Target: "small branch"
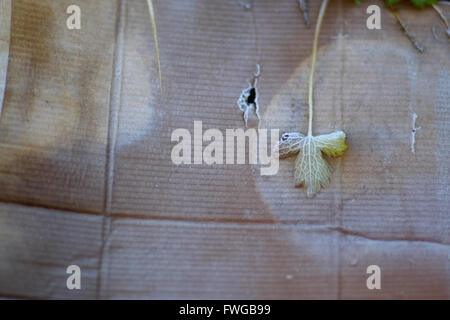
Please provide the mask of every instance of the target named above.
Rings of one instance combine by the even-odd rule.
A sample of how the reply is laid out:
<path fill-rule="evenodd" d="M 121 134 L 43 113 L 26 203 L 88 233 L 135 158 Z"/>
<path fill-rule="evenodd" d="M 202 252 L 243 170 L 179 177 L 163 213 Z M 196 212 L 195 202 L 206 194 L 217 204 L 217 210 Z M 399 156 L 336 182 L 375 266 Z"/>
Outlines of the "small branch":
<path fill-rule="evenodd" d="M 394 7 L 390 7 L 394 15 L 398 21 L 402 28 L 404 32 L 410 41 L 417 50 L 421 53 L 425 52 L 424 51 L 424 47 L 419 44 L 416 39 L 414 35 L 409 32 L 408 28 L 408 24 L 403 21 L 397 11 Z"/>
<path fill-rule="evenodd" d="M 304 18 L 306 24 L 309 29 L 310 26 L 309 11 L 309 7 L 307 1 L 308 0 L 298 0 L 300 9 L 302 11 Z"/>
<path fill-rule="evenodd" d="M 441 18 L 445 24 L 447 28 L 446 32 L 448 37 L 450 37 L 450 27 L 446 17 L 439 6 L 435 4 L 431 5 Z"/>

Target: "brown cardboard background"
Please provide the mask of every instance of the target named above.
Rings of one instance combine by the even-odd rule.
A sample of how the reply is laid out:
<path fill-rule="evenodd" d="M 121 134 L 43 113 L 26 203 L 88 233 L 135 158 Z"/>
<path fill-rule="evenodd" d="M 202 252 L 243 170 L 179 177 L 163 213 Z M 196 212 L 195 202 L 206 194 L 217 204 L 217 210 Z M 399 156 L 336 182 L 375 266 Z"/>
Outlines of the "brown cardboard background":
<path fill-rule="evenodd" d="M 258 165 L 173 165 L 170 159 L 172 130 L 179 128 L 193 129 L 193 120 L 203 120 L 203 128 L 238 128 L 244 125 L 235 101 L 260 62 L 259 100 L 264 126 L 303 131 L 307 123 L 307 84 L 313 32 L 305 27 L 295 1 L 255 1 L 252 11 L 246 11 L 235 1 L 155 1 L 164 91 L 162 97 L 159 90 L 153 40 L 145 1 L 77 1 L 82 10 L 82 31 L 70 31 L 65 28 L 65 9 L 72 1 L 13 1 L 11 44 L 5 100 L 0 126 L 0 297 L 67 298 L 449 298 L 449 228 L 448 201 L 449 81 L 448 41 L 432 37 L 431 26 L 443 31 L 441 22 L 433 10 L 419 12 L 403 6 L 400 13 L 411 21 L 411 28 L 427 49 L 422 56 L 413 49 L 389 12 L 383 9 L 381 31 L 369 31 L 365 26 L 365 5 L 356 6 L 350 1 L 332 1 L 325 18 L 317 67 L 315 132 L 323 134 L 339 128 L 348 134 L 349 151 L 342 158 L 330 161 L 334 172 L 329 186 L 312 199 L 306 199 L 303 190 L 293 188 L 291 160 L 281 161 L 278 176 L 260 178 Z M 65 268 L 74 263 L 82 268 L 82 291 L 75 292 L 65 289 Z M 382 291 L 367 291 L 365 268 L 372 263 L 382 268 Z M 411 110 L 419 114 L 415 155 L 410 150 Z M 311 0 L 313 24 L 319 3 Z"/>

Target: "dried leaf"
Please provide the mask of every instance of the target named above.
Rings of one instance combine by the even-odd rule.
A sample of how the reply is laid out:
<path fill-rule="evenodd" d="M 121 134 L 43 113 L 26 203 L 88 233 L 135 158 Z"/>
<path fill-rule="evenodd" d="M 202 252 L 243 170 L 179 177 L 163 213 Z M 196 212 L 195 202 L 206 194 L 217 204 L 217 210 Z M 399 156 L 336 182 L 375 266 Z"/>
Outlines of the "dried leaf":
<path fill-rule="evenodd" d="M 284 158 L 298 154 L 295 163 L 294 181 L 296 187 L 305 186 L 306 190 L 307 196 L 311 197 L 320 190 L 321 186 L 324 187 L 328 184 L 330 176 L 330 169 L 322 154 L 323 153 L 329 156 L 336 157 L 341 156 L 348 148 L 345 142 L 345 133 L 341 131 L 337 131 L 330 134 L 315 136 L 310 135 L 306 136 L 297 132 L 287 133 L 283 134 L 277 146 L 280 158 Z"/>
<path fill-rule="evenodd" d="M 306 136 L 298 132 L 288 133 L 283 134 L 277 146 L 279 157 L 284 158 L 298 154 L 295 163 L 294 181 L 296 187 L 305 186 L 308 197 L 312 197 L 316 193 L 323 187 L 328 184 L 330 176 L 330 169 L 322 154 L 323 153 L 329 156 L 336 157 L 341 156 L 348 148 L 345 142 L 346 134 L 342 131 L 338 131 L 325 135 L 313 136 L 312 131 L 313 105 L 313 92 L 314 74 L 319 36 L 322 22 L 329 0 L 323 0 L 320 8 L 318 20 L 316 26 L 313 48 L 312 62 L 309 81 L 309 118 L 308 135 Z"/>

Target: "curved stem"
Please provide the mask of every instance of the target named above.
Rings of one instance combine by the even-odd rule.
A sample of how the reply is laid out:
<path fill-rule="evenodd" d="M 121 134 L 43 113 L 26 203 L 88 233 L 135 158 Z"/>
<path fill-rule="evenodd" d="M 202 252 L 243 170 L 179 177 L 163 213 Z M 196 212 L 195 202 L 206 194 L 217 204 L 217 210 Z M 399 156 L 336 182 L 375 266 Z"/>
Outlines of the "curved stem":
<path fill-rule="evenodd" d="M 313 94 L 314 76 L 316 60 L 317 52 L 318 41 L 322 23 L 329 0 L 323 0 L 321 6 L 316 26 L 313 46 L 312 63 L 310 74 L 309 83 L 309 117 L 308 136 L 312 136 L 312 130 L 313 108 Z"/>
<path fill-rule="evenodd" d="M 443 12 L 441 8 L 436 4 L 432 4 L 432 6 L 434 9 L 438 14 L 447 27 L 447 29 L 450 29 L 450 27 L 446 17 Z"/>
<path fill-rule="evenodd" d="M 147 0 L 150 18 L 152 26 L 153 34 L 154 39 L 156 56 L 158 67 L 158 72 L 161 95 L 163 93 L 162 80 L 162 76 L 160 60 L 159 46 L 157 33 L 155 17 L 155 13 L 152 0 Z"/>

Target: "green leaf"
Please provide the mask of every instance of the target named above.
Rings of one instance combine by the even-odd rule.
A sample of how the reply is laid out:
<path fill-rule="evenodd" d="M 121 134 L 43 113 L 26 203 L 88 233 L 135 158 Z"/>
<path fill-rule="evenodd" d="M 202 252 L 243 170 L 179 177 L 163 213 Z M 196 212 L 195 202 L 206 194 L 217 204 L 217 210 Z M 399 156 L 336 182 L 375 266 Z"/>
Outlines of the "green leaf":
<path fill-rule="evenodd" d="M 386 0 L 386 3 L 390 6 L 400 2 L 400 0 Z"/>
<path fill-rule="evenodd" d="M 436 0 L 411 0 L 412 3 L 418 7 L 422 8 L 426 6 L 427 5 L 431 5 L 436 3 L 438 1 Z"/>
<path fill-rule="evenodd" d="M 330 134 L 322 135 L 314 137 L 318 147 L 320 148 L 322 152 L 329 156 L 336 157 L 342 156 L 344 152 L 348 149 L 348 147 L 345 142 L 346 134 L 342 131 L 337 131 Z"/>

